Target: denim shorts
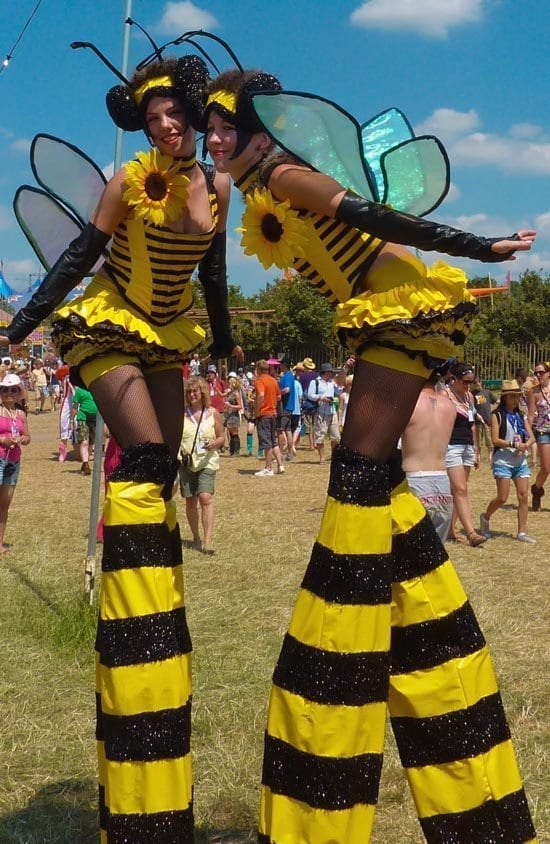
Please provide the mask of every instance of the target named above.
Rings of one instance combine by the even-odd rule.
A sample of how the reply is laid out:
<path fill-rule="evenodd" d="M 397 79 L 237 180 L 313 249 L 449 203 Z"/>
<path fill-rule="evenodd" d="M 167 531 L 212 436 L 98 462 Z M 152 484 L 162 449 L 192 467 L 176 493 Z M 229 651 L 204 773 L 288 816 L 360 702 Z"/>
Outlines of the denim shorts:
<path fill-rule="evenodd" d="M 447 468 L 452 468 L 460 466 L 473 467 L 474 465 L 474 449 L 473 445 L 459 444 L 451 444 L 447 447 L 446 458 L 446 464 Z"/>
<path fill-rule="evenodd" d="M 0 485 L 10 485 L 15 486 L 18 481 L 20 470 L 20 462 L 14 462 L 10 461 L 5 458 L 0 458 Z"/>
<path fill-rule="evenodd" d="M 520 465 L 515 466 L 499 463 L 493 464 L 492 470 L 494 478 L 515 480 L 521 478 L 530 478 L 530 472 L 526 459 Z"/>
<path fill-rule="evenodd" d="M 534 431 L 535 439 L 536 439 L 536 443 L 540 445 L 545 444 L 550 444 L 550 433 L 544 432 Z"/>

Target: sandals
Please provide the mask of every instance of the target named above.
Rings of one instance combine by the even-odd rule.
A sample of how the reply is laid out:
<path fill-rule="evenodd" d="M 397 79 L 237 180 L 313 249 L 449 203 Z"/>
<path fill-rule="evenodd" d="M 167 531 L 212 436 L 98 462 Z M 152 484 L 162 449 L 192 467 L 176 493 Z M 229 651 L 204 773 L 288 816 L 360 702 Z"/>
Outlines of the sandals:
<path fill-rule="evenodd" d="M 480 534 L 474 530 L 467 534 L 467 538 L 468 544 L 472 547 L 479 547 L 487 541 L 487 537 Z"/>

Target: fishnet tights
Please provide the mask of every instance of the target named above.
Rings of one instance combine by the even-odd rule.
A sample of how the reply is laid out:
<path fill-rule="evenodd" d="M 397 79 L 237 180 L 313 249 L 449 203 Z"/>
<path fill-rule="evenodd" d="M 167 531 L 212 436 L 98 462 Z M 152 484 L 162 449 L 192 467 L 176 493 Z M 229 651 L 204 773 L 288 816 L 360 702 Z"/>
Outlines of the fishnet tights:
<path fill-rule="evenodd" d="M 167 444 L 173 457 L 177 456 L 182 434 L 184 403 L 182 373 L 178 370 L 172 369 L 144 375 L 139 366 L 134 364 L 125 364 L 114 369 L 93 381 L 89 388 L 110 431 L 120 445 L 124 449 L 147 442 Z"/>
<path fill-rule="evenodd" d="M 359 452 L 378 462 L 385 462 L 395 450 L 398 441 L 412 414 L 422 387 L 425 382 L 424 378 L 363 361 L 357 361 L 346 416 L 342 440 L 342 444 Z"/>

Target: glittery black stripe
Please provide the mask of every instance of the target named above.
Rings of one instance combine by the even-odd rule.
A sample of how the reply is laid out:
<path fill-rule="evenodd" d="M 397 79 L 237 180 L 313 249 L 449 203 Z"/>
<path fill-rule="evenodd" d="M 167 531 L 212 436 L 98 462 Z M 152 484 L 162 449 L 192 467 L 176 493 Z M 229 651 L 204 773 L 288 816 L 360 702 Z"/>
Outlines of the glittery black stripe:
<path fill-rule="evenodd" d="M 302 696 L 308 700 L 322 704 L 358 706 L 387 700 L 388 692 L 390 655 L 385 652 L 339 653 L 319 649 L 301 643 L 288 633 L 284 640 L 280 656 L 272 679 L 276 685 L 292 693 Z"/>
<path fill-rule="evenodd" d="M 144 443 L 131 447 L 123 451 L 120 465 L 110 474 L 110 481 L 117 482 L 155 483 L 162 484 L 166 482 L 175 480 L 177 473 L 177 461 L 170 456 L 168 446 L 158 443 Z"/>
<path fill-rule="evenodd" d="M 107 827 L 108 817 L 109 814 L 105 804 L 105 788 L 99 784 L 98 789 L 98 796 L 99 818 L 99 824 L 101 830 L 106 831 Z"/>
<path fill-rule="evenodd" d="M 391 588 L 389 571 L 391 571 L 391 555 L 377 554 L 347 554 L 337 554 L 320 543 L 315 542 L 309 564 L 301 586 L 328 602 L 351 605 L 373 605 L 391 602 Z"/>
<path fill-rule="evenodd" d="M 258 835 L 257 840 L 258 844 L 271 844 L 271 840 L 270 837 L 260 833 L 258 833 Z"/>
<path fill-rule="evenodd" d="M 479 808 L 450 814 L 443 814 L 421 819 L 420 823 L 428 844 L 522 844 L 535 838 L 536 834 L 531 818 L 524 791 L 522 789 L 497 801 L 489 800 Z"/>
<path fill-rule="evenodd" d="M 262 783 L 276 794 L 281 794 L 304 803 L 311 807 L 326 810 L 339 810 L 348 809 L 358 804 L 376 805 L 378 796 L 378 789 L 382 763 L 382 754 L 366 754 L 348 758 L 340 758 L 322 757 L 301 752 L 285 742 L 266 734 L 262 779 Z"/>
<path fill-rule="evenodd" d="M 107 572 L 143 566 L 160 567 L 171 567 L 182 563 L 182 553 L 180 536 L 178 526 L 170 532 L 166 523 L 150 524 L 104 526 L 104 542 L 102 562 L 102 571 Z"/>
<path fill-rule="evenodd" d="M 112 761 L 121 762 L 129 761 L 142 762 L 182 757 L 190 753 L 191 715 L 191 701 L 178 709 L 168 709 L 129 716 L 115 716 L 100 712 L 99 717 L 104 738 L 106 758 Z"/>
<path fill-rule="evenodd" d="M 389 505 L 389 493 L 388 470 L 387 464 L 379 464 L 353 450 L 343 446 L 338 446 L 332 455 L 328 492 L 329 496 L 342 503 L 350 503 L 373 507 Z"/>
<path fill-rule="evenodd" d="M 185 607 L 169 611 L 125 619 L 109 620 L 99 620 L 95 649 L 99 652 L 101 665 L 113 667 L 146 663 L 168 659 L 178 655 L 190 653 L 192 648 L 186 620 Z"/>
<path fill-rule="evenodd" d="M 479 650 L 486 644 L 470 604 L 466 602 L 461 608 L 442 618 L 402 627 L 392 627 L 391 652 L 391 674 L 401 674 L 434 667 L 452 659 L 464 657 Z"/>
<path fill-rule="evenodd" d="M 511 738 L 503 709 L 500 694 L 496 693 L 482 699 L 470 707 L 441 715 L 426 718 L 396 717 L 391 719 L 403 767 L 411 767 L 441 764 L 476 756 Z"/>
<path fill-rule="evenodd" d="M 150 814 L 108 814 L 107 819 L 108 840 L 109 844 L 154 844 L 191 844 L 195 841 L 194 834 L 194 822 L 192 805 L 187 810 L 166 812 Z"/>
<path fill-rule="evenodd" d="M 392 581 L 399 582 L 422 576 L 432 571 L 448 560 L 448 555 L 435 530 L 430 518 L 426 515 L 418 523 L 405 533 L 394 535 L 392 543 L 393 554 L 392 571 Z"/>

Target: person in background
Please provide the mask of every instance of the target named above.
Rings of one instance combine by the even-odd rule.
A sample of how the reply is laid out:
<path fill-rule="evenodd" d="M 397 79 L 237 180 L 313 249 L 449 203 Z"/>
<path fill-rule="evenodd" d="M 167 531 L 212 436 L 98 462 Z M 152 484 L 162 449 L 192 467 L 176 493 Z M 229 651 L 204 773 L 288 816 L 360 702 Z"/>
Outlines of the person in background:
<path fill-rule="evenodd" d="M 496 496 L 491 500 L 484 513 L 480 514 L 480 532 L 487 538 L 491 538 L 490 521 L 493 514 L 507 502 L 510 490 L 510 481 L 513 480 L 518 498 L 518 524 L 517 539 L 524 543 L 534 544 L 536 541 L 526 533 L 527 526 L 529 479 L 530 473 L 526 457 L 534 438 L 529 421 L 521 414 L 520 407 L 521 388 L 515 379 L 503 380 L 499 405 L 492 415 L 491 432 L 494 449 L 492 461 L 493 476 L 496 482 Z"/>
<path fill-rule="evenodd" d="M 31 381 L 35 394 L 36 406 L 35 410 L 36 414 L 44 412 L 45 401 L 50 395 L 47 377 L 43 362 L 39 357 L 34 362 L 34 366 L 31 373 Z"/>
<path fill-rule="evenodd" d="M 200 361 L 200 357 L 198 353 L 194 353 L 191 358 L 189 362 L 189 377 L 193 376 L 195 377 L 200 376 L 200 369 L 201 365 Z"/>
<path fill-rule="evenodd" d="M 296 365 L 294 376 L 294 409 L 291 418 L 292 444 L 292 454 L 294 458 L 297 453 L 297 447 L 300 440 L 302 425 L 302 419 L 303 391 L 299 376 L 300 372 Z"/>
<path fill-rule="evenodd" d="M 210 400 L 210 405 L 214 408 L 222 415 L 224 411 L 224 399 L 227 387 L 225 381 L 218 377 L 218 372 L 217 368 L 214 364 L 210 364 L 207 369 L 206 378 Z"/>
<path fill-rule="evenodd" d="M 241 415 L 243 408 L 241 382 L 233 371 L 229 375 L 228 385 L 224 401 L 224 423 L 229 439 L 229 452 L 230 456 L 239 456 L 241 444 L 239 433 Z"/>
<path fill-rule="evenodd" d="M 31 440 L 25 412 L 17 407 L 17 402 L 22 399 L 21 383 L 20 378 L 15 374 L 7 373 L 0 382 L 0 543 L 0 554 L 3 554 L 10 549 L 4 543 L 4 537 L 9 510 L 14 494 L 20 471 L 21 447 L 29 444 Z"/>
<path fill-rule="evenodd" d="M 544 495 L 544 485 L 550 471 L 550 361 L 539 361 L 535 366 L 534 372 L 538 382 L 530 391 L 528 397 L 528 421 L 532 428 L 536 441 L 540 464 L 539 471 L 531 488 L 532 500 L 532 508 L 535 513 L 541 509 L 541 500 Z"/>
<path fill-rule="evenodd" d="M 187 520 L 192 533 L 194 549 L 209 555 L 215 554 L 212 544 L 212 535 L 214 520 L 213 495 L 214 495 L 216 474 L 219 468 L 219 449 L 223 445 L 225 437 L 222 419 L 218 411 L 211 406 L 208 385 L 202 377 L 192 376 L 187 382 L 185 388 L 185 403 L 186 407 L 180 452 L 181 462 L 179 469 L 180 493 L 185 499 Z M 200 540 L 199 507 L 204 537 L 204 541 Z"/>
<path fill-rule="evenodd" d="M 334 407 L 335 387 L 333 378 L 334 374 L 334 367 L 329 363 L 325 363 L 320 366 L 319 376 L 310 382 L 307 398 L 316 404 L 316 411 L 314 421 L 314 436 L 315 444 L 319 457 L 319 464 L 325 464 L 324 440 L 328 434 L 332 453 L 340 441 L 340 434 L 338 428 L 337 414 Z"/>
<path fill-rule="evenodd" d="M 59 455 L 58 459 L 61 464 L 67 460 L 68 444 L 72 440 L 73 428 L 73 417 L 72 410 L 74 393 L 75 389 L 70 380 L 70 369 L 66 364 L 62 364 L 56 371 L 56 375 L 60 385 L 61 395 L 59 409 L 59 436 L 60 440 L 58 449 Z"/>
<path fill-rule="evenodd" d="M 261 359 L 256 366 L 255 397 L 255 415 L 259 446 L 263 450 L 265 458 L 265 467 L 254 474 L 258 477 L 272 477 L 274 473 L 272 463 L 274 457 L 276 461 L 278 474 L 284 474 L 285 470 L 280 449 L 277 440 L 276 430 L 277 404 L 280 400 L 280 393 L 278 384 L 275 378 L 269 374 L 269 366 L 266 360 Z"/>
<path fill-rule="evenodd" d="M 281 452 L 284 453 L 286 461 L 291 462 L 296 455 L 293 443 L 293 437 L 295 429 L 292 428 L 292 418 L 295 411 L 295 390 L 294 386 L 295 380 L 290 368 L 289 363 L 285 360 L 281 360 L 280 365 L 279 388 L 281 395 L 281 414 L 278 420 L 278 442 Z"/>
<path fill-rule="evenodd" d="M 300 380 L 303 391 L 303 402 L 302 407 L 304 432 L 308 439 L 308 447 L 310 451 L 315 451 L 314 423 L 317 406 L 315 402 L 310 400 L 308 396 L 309 387 L 312 381 L 318 378 L 319 374 L 313 361 L 310 357 L 305 357 L 302 363 L 303 369 L 300 374 Z"/>
<path fill-rule="evenodd" d="M 346 374 L 344 378 L 343 388 L 339 396 L 338 405 L 338 423 L 340 432 L 342 432 L 344 427 L 347 408 L 350 393 L 353 381 L 353 374 Z"/>
<path fill-rule="evenodd" d="M 524 367 L 518 367 L 515 372 L 514 376 L 521 388 L 520 405 L 520 411 L 524 417 L 528 417 L 528 396 L 531 389 L 537 385 L 537 378 L 534 373 L 530 374 L 528 369 Z M 537 466 L 537 445 L 535 439 L 529 451 L 530 460 L 533 467 Z"/>
<path fill-rule="evenodd" d="M 402 463 L 411 491 L 420 499 L 443 544 L 447 539 L 453 511 L 453 500 L 446 464 L 446 453 L 456 416 L 455 407 L 445 392 L 436 392 L 435 385 L 441 376 L 435 371 L 428 379 L 421 392 L 411 418 L 402 435 L 401 441 Z"/>
<path fill-rule="evenodd" d="M 476 416 L 475 423 L 480 456 L 481 457 L 482 446 L 486 447 L 489 460 L 491 459 L 493 450 L 491 438 L 491 419 L 492 409 L 497 405 L 497 397 L 490 391 L 484 388 L 479 374 L 475 374 L 471 392 L 476 410 Z"/>
<path fill-rule="evenodd" d="M 476 531 L 474 527 L 468 493 L 468 483 L 471 467 L 479 468 L 479 450 L 475 425 L 476 412 L 470 390 L 474 382 L 475 373 L 472 367 L 465 363 L 457 362 L 450 367 L 453 379 L 446 391 L 455 409 L 455 418 L 446 455 L 446 463 L 454 504 L 454 508 L 449 531 L 449 540 L 461 541 L 456 532 L 457 516 L 464 527 L 468 544 L 475 548 L 486 542 L 486 537 Z"/>
<path fill-rule="evenodd" d="M 90 456 L 90 442 L 93 445 L 95 438 L 97 411 L 97 407 L 91 392 L 82 387 L 77 387 L 73 393 L 72 402 L 72 416 L 76 423 L 76 441 L 78 445 L 79 455 L 81 462 L 81 474 L 86 476 L 91 475 L 91 469 L 89 464 Z"/>
<path fill-rule="evenodd" d="M 246 388 L 244 379 L 241 381 L 242 385 L 243 399 L 243 414 L 246 424 L 246 457 L 252 456 L 253 450 L 253 439 L 255 428 L 255 399 L 254 376 L 250 371 L 246 373 Z"/>

